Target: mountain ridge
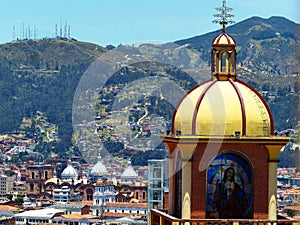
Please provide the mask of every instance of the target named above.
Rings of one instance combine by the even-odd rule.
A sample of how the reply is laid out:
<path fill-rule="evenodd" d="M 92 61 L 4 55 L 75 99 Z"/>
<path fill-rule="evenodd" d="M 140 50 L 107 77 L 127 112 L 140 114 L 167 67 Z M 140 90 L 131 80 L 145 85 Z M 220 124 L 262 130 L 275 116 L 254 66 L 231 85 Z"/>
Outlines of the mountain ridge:
<path fill-rule="evenodd" d="M 264 71 L 265 72 L 272 75 L 283 75 L 300 74 L 300 63 L 297 59 L 300 55 L 300 25 L 283 17 L 274 16 L 267 19 L 265 19 L 258 17 L 252 17 L 230 26 L 225 31 L 236 40 L 238 53 L 237 56 L 237 61 L 241 66 L 245 66 L 249 69 L 260 72 Z M 206 48 L 211 45 L 212 40 L 222 31 L 219 30 L 200 35 L 186 39 L 175 41 L 176 44 L 181 45 L 185 45 L 202 53 L 201 56 L 204 61 L 210 61 L 210 49 Z"/>
<path fill-rule="evenodd" d="M 54 146 L 63 152 L 72 145 L 72 104 L 75 91 L 82 76 L 90 65 L 99 57 L 113 47 L 105 48 L 96 44 L 78 41 L 72 39 L 56 38 L 54 39 L 32 40 L 20 40 L 0 45 L 0 105 L 5 106 L 0 108 L 1 117 L 0 124 L 0 132 L 7 132 L 19 129 L 23 118 L 30 118 L 38 111 L 42 112 L 48 117 L 49 122 L 58 126 L 58 133 L 61 146 Z M 298 61 L 299 51 L 299 38 L 298 29 L 300 25 L 280 17 L 272 17 L 268 19 L 264 19 L 257 17 L 253 17 L 227 28 L 228 33 L 236 39 L 238 54 L 238 76 L 242 78 L 257 90 L 266 92 L 265 98 L 267 98 L 278 129 L 295 128 L 297 124 L 297 110 L 293 110 L 299 103 L 299 86 L 297 82 L 300 66 Z M 145 69 L 141 72 L 127 67 L 120 67 L 119 71 L 123 76 L 111 78 L 113 88 L 103 97 L 112 99 L 117 94 L 115 86 L 121 87 L 120 78 L 124 83 L 132 81 L 131 77 L 152 76 L 167 74 L 171 78 L 185 84 L 187 91 L 194 82 L 188 80 L 182 72 L 181 64 L 189 66 L 203 62 L 208 69 L 203 75 L 201 71 L 195 71 L 201 76 L 211 77 L 209 68 L 211 53 L 211 42 L 220 32 L 220 30 L 178 41 L 161 46 L 147 45 L 142 45 L 138 48 L 123 46 L 124 50 L 128 49 L 129 54 L 137 55 L 149 52 L 162 61 L 168 66 L 156 64 L 147 66 L 143 61 Z M 186 48 L 180 46 L 189 46 L 193 51 L 188 52 Z M 188 54 L 194 52 L 199 59 Z M 276 35 L 280 26 L 283 32 Z M 166 68 L 170 65 L 176 64 L 175 68 Z M 281 82 L 284 75 L 285 81 Z M 174 45 L 174 51 L 170 49 Z"/>

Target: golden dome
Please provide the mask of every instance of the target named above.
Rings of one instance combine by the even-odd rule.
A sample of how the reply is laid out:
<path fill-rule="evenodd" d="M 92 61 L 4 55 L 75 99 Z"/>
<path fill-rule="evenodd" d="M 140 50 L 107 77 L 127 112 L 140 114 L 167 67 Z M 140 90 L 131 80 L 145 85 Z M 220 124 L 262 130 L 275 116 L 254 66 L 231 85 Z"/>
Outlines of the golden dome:
<path fill-rule="evenodd" d="M 235 47 L 236 45 L 236 43 L 233 37 L 232 37 L 226 33 L 222 33 L 220 34 L 213 40 L 212 45 L 214 47 Z"/>
<path fill-rule="evenodd" d="M 274 132 L 272 115 L 265 101 L 257 91 L 245 83 L 239 80 L 233 81 L 230 77 L 227 81 L 222 81 L 214 79 L 198 85 L 189 91 L 183 98 L 179 104 L 173 116 L 173 124 L 172 130 L 173 134 L 209 136 L 233 136 L 237 135 L 254 137 L 263 136 L 270 136 Z"/>

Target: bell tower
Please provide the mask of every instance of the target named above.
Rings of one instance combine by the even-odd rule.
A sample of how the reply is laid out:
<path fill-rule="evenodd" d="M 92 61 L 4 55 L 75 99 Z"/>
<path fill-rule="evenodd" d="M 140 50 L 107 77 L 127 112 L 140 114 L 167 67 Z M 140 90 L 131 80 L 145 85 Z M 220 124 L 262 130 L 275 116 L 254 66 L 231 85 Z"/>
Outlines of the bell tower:
<path fill-rule="evenodd" d="M 265 100 L 254 88 L 237 78 L 236 59 L 236 43 L 233 37 L 226 33 L 226 25 L 234 22 L 229 18 L 234 17 L 229 13 L 232 9 L 226 6 L 226 0 L 223 0 L 223 6 L 216 9 L 221 13 L 215 15 L 217 19 L 213 21 L 222 25 L 222 32 L 212 41 L 212 64 L 211 71 L 212 79 L 197 85 L 188 92 L 179 103 L 173 115 L 172 126 L 172 133 L 163 137 L 163 141 L 169 152 L 169 196 L 168 213 L 175 217 L 185 219 L 276 219 L 276 191 L 277 177 L 276 173 L 279 151 L 288 141 L 287 137 L 274 136 L 274 124 L 271 112 Z"/>

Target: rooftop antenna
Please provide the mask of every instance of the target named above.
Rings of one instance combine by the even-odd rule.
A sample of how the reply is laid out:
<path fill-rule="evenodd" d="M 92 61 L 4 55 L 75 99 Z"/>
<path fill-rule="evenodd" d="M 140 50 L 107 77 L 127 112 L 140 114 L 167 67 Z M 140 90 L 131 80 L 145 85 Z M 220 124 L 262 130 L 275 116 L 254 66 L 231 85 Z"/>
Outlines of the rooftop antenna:
<path fill-rule="evenodd" d="M 226 0 L 223 0 L 222 7 L 216 7 L 216 9 L 219 13 L 218 14 L 214 14 L 214 16 L 216 19 L 211 22 L 216 23 L 222 25 L 222 32 L 225 33 L 226 27 L 227 24 L 231 24 L 235 23 L 235 21 L 231 19 L 234 15 L 230 13 L 233 9 L 229 7 L 226 6 Z"/>

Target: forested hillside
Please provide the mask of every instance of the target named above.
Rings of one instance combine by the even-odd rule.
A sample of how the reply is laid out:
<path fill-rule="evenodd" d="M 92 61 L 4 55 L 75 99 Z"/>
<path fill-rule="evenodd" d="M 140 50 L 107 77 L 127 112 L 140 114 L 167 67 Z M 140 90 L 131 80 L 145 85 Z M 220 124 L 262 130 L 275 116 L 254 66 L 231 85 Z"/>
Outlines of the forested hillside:
<path fill-rule="evenodd" d="M 37 111 L 43 112 L 50 122 L 58 126 L 59 142 L 52 145 L 62 154 L 73 145 L 72 134 L 72 108 L 74 93 L 83 74 L 93 61 L 114 47 L 104 48 L 95 44 L 86 43 L 70 39 L 56 38 L 58 39 L 26 40 L 18 41 L 0 45 L 0 133 L 19 131 L 23 118 L 33 118 Z M 298 118 L 299 102 L 299 72 L 300 65 L 299 60 L 299 25 L 280 17 L 274 17 L 267 19 L 254 17 L 227 28 L 227 32 L 236 39 L 238 46 L 238 76 L 261 92 L 269 104 L 275 121 L 275 130 L 280 130 L 296 128 Z M 105 85 L 121 88 L 138 78 L 152 76 L 162 76 L 173 80 L 186 90 L 191 88 L 197 83 L 179 68 L 159 63 L 145 63 L 136 67 L 121 67 L 108 81 Z M 211 42 L 220 31 L 218 31 L 184 40 L 176 41 L 177 44 L 187 46 L 193 50 L 206 65 L 209 69 L 210 60 Z M 174 108 L 169 105 L 161 99 L 152 97 L 141 100 L 138 104 L 147 105 L 150 113 L 165 117 L 167 120 L 171 120 Z M 95 116 L 101 113 L 101 102 L 105 98 L 105 110 L 109 111 L 114 100 L 118 93 L 114 91 L 100 91 Z M 184 48 L 177 48 L 176 52 L 169 52 L 168 57 L 175 55 L 188 65 L 193 60 Z M 160 50 L 156 49 L 151 46 L 143 45 L 133 50 L 138 54 L 145 51 L 159 51 L 164 52 L 168 45 L 162 46 Z M 210 77 L 209 72 L 204 74 L 199 71 L 200 81 Z M 34 135 L 34 130 L 27 129 L 28 135 Z M 44 146 L 41 139 L 39 145 L 40 150 Z M 47 145 L 50 150 L 51 145 Z"/>

